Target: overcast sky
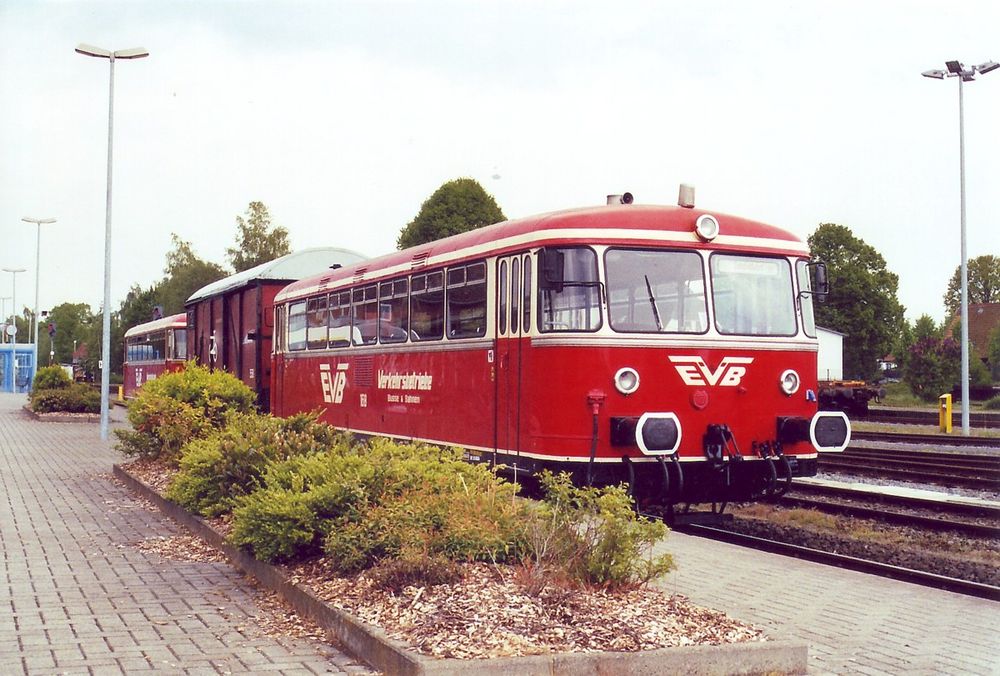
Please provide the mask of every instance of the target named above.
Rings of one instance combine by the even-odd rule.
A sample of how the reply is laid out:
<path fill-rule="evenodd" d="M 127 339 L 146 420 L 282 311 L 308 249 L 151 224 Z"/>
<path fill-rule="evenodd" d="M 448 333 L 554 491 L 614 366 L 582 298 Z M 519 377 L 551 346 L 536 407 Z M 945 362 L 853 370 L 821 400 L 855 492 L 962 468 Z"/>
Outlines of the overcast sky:
<path fill-rule="evenodd" d="M 483 2 L 273 1 L 121 2 L 0 0 L 0 267 L 26 268 L 17 278 L 18 306 L 33 304 L 36 228 L 21 217 L 57 217 L 58 223 L 42 227 L 41 307 L 84 301 L 96 311 L 102 300 L 108 112 L 108 61 L 73 53 L 80 42 L 111 49 L 146 47 L 150 58 L 115 62 L 112 306 L 116 308 L 131 284 L 149 285 L 160 279 L 172 232 L 191 242 L 199 256 L 222 264 L 235 236 L 235 219 L 254 199 L 266 203 L 276 224 L 288 228 L 293 249 L 336 244 L 372 256 L 393 250 L 399 231 L 442 182 L 464 176 L 476 178 L 510 218 L 603 202 L 605 194 L 632 191 L 640 203 L 674 204 L 681 181 L 696 185 L 698 207 L 773 223 L 805 238 L 823 221 L 842 224 L 880 251 L 899 280 L 899 298 L 912 320 L 924 313 L 943 319 L 942 294 L 960 258 L 958 81 L 925 79 L 919 74 L 955 58 L 971 65 L 1000 59 L 1000 2 L 933 2 Z M 1000 73 L 999 69 L 965 86 L 968 255 L 1000 254 Z M 12 275 L 0 272 L 0 296 L 10 296 Z"/>

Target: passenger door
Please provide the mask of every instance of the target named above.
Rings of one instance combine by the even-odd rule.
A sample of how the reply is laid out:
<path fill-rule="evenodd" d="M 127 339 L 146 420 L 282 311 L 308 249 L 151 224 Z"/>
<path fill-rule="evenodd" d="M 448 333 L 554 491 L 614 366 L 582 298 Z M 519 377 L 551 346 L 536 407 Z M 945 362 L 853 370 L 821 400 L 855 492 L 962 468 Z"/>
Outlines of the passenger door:
<path fill-rule="evenodd" d="M 530 307 L 526 310 L 524 306 L 526 301 L 530 306 L 531 264 L 530 254 L 526 253 L 497 259 L 496 338 L 496 440 L 496 452 L 517 456 L 521 449 L 521 427 L 520 420 L 521 398 L 521 370 L 524 345 L 530 326 Z"/>

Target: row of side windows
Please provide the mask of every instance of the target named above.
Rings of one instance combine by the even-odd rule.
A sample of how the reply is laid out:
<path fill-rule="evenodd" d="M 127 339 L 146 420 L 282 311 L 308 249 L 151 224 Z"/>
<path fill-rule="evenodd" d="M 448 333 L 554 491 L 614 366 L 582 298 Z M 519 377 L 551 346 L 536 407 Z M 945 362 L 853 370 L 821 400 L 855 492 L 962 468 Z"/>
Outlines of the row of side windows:
<path fill-rule="evenodd" d="M 148 334 L 130 337 L 126 340 L 125 362 L 154 361 L 169 359 L 186 359 L 186 329 L 173 329 L 173 348 L 168 344 L 166 331 L 160 331 Z"/>
<path fill-rule="evenodd" d="M 287 307 L 287 350 L 294 351 L 438 340 L 482 337 L 486 334 L 487 302 L 486 267 L 483 261 L 334 292 L 290 303 Z"/>

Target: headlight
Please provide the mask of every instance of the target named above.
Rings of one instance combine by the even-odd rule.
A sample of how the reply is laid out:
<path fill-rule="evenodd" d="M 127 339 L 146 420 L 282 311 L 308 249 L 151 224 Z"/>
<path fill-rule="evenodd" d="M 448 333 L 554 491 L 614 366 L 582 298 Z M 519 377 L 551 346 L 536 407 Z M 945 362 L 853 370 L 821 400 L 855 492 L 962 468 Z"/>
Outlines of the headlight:
<path fill-rule="evenodd" d="M 780 387 L 785 394 L 790 396 L 799 390 L 800 383 L 800 379 L 797 373 L 793 370 L 790 369 L 781 374 L 780 381 Z"/>
<path fill-rule="evenodd" d="M 715 217 L 708 214 L 702 214 L 696 221 L 696 233 L 703 241 L 711 241 L 719 234 L 720 228 L 719 223 Z"/>
<path fill-rule="evenodd" d="M 639 375 L 636 370 L 630 367 L 623 367 L 617 371 L 614 377 L 615 386 L 618 391 L 625 395 L 633 393 L 638 389 L 640 381 Z"/>

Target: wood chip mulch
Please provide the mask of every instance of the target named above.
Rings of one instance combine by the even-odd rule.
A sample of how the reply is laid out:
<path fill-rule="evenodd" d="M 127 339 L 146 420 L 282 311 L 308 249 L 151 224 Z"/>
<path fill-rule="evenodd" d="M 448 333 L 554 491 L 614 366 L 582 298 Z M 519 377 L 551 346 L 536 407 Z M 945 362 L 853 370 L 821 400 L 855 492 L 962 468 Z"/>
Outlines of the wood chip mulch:
<path fill-rule="evenodd" d="M 322 559 L 287 567 L 293 581 L 311 588 L 321 599 L 382 630 L 423 654 L 445 658 L 482 658 L 529 655 L 553 652 L 635 651 L 691 645 L 707 645 L 766 640 L 761 630 L 730 618 L 721 612 L 696 606 L 683 597 L 652 587 L 621 591 L 547 589 L 537 596 L 529 595 L 508 570 L 484 564 L 463 565 L 463 579 L 455 584 L 430 587 L 406 587 L 399 596 L 375 587 L 371 579 L 363 574 L 353 579 L 334 576 Z"/>

